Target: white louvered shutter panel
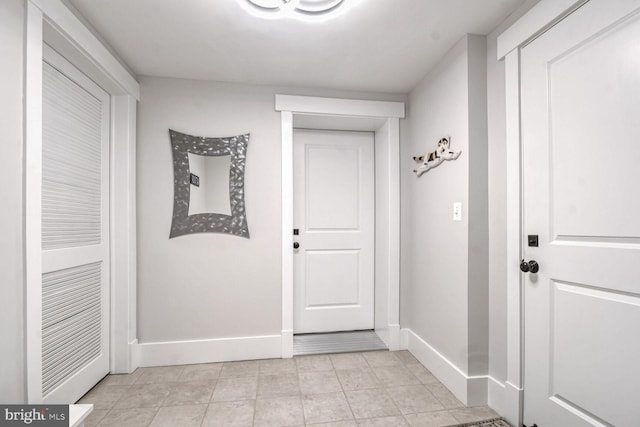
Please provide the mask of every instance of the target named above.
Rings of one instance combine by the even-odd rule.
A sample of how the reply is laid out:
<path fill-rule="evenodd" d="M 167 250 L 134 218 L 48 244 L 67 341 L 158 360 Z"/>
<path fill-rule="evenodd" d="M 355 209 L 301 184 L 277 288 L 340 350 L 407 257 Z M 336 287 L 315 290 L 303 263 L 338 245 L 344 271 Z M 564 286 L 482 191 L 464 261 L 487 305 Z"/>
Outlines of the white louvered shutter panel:
<path fill-rule="evenodd" d="M 43 396 L 47 394 L 100 354 L 101 338 L 101 267 L 100 262 L 43 274 L 43 314 L 42 335 L 43 357 L 42 363 L 43 373 Z"/>
<path fill-rule="evenodd" d="M 49 51 L 43 63 L 43 131 L 42 166 L 42 251 L 43 259 L 42 294 L 42 397 L 46 403 L 73 403 L 108 372 L 108 273 L 109 269 L 108 198 L 109 96 L 53 51 Z"/>
<path fill-rule="evenodd" d="M 101 238 L 101 102 L 51 66 L 45 63 L 44 69 L 43 118 L 43 174 L 42 197 L 42 242 L 43 250 L 100 244 Z"/>

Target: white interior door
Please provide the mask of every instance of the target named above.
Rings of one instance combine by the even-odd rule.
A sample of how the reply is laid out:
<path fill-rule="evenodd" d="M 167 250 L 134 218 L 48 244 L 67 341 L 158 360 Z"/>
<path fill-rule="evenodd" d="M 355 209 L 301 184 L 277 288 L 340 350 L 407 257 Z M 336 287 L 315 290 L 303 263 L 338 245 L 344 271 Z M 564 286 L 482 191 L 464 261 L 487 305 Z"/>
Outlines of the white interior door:
<path fill-rule="evenodd" d="M 46 403 L 74 403 L 109 372 L 109 134 L 110 96 L 54 51 L 46 46 L 43 65 L 42 215 L 41 225 L 42 251 L 42 401 Z"/>
<path fill-rule="evenodd" d="M 522 128 L 524 161 L 524 235 L 526 260 L 536 260 L 541 268 L 537 274 L 526 273 L 524 277 L 525 340 L 524 421 L 529 426 L 535 423 L 541 427 L 610 426 L 640 426 L 640 224 L 640 27 L 639 0 L 591 0 L 522 50 Z M 539 235 L 539 247 L 529 247 L 526 235 Z"/>
<path fill-rule="evenodd" d="M 309 130 L 294 130 L 294 228 L 299 230 L 299 235 L 293 238 L 301 246 L 294 251 L 294 333 L 302 333 L 374 329 L 374 137 L 372 132 L 356 132 Z"/>

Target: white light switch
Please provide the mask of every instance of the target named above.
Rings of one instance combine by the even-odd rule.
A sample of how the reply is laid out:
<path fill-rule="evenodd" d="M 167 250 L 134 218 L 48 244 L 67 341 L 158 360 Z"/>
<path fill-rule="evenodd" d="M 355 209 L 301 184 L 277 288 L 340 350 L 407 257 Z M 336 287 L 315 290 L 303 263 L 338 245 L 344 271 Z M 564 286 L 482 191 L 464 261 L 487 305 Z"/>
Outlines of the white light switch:
<path fill-rule="evenodd" d="M 456 221 L 462 221 L 462 203 L 460 202 L 456 202 L 454 203 L 453 204 L 453 220 Z"/>

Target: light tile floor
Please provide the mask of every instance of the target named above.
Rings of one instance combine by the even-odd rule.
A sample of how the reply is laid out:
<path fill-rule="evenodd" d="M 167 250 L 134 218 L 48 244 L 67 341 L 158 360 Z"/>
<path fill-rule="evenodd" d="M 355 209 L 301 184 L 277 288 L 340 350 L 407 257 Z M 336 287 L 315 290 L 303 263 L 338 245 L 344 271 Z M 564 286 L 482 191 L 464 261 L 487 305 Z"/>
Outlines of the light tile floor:
<path fill-rule="evenodd" d="M 94 410 L 86 423 L 86 427 L 99 426 L 135 427 L 142 426 L 162 427 L 267 426 L 330 426 L 341 427 L 364 426 L 417 426 L 438 427 L 493 418 L 498 415 L 488 407 L 467 408 L 407 351 L 375 351 L 371 352 L 305 356 L 295 358 L 164 367 L 140 368 L 130 375 L 109 375 L 77 403 L 94 403 Z"/>

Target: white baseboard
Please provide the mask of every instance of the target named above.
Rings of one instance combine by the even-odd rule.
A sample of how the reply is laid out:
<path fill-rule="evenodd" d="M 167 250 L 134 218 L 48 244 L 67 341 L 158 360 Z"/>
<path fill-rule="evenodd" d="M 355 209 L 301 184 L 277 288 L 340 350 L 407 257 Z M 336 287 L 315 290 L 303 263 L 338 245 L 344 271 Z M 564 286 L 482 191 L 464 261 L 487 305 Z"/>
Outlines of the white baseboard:
<path fill-rule="evenodd" d="M 211 363 L 215 362 L 277 358 L 282 358 L 282 339 L 280 335 L 269 335 L 267 336 L 245 337 L 182 341 L 147 343 L 138 343 L 139 361 L 139 367 L 165 366 L 188 364 Z"/>
<path fill-rule="evenodd" d="M 488 405 L 493 409 L 499 414 L 501 415 L 505 413 L 506 405 L 506 388 L 505 384 L 490 376 L 488 378 Z"/>
<path fill-rule="evenodd" d="M 282 344 L 282 351 L 281 358 L 289 358 L 293 357 L 293 330 L 281 330 Z"/>
<path fill-rule="evenodd" d="M 469 376 L 415 333 L 407 328 L 403 328 L 401 341 L 403 346 L 407 349 L 428 369 L 463 403 L 467 406 L 478 406 L 487 404 L 488 376 Z"/>

